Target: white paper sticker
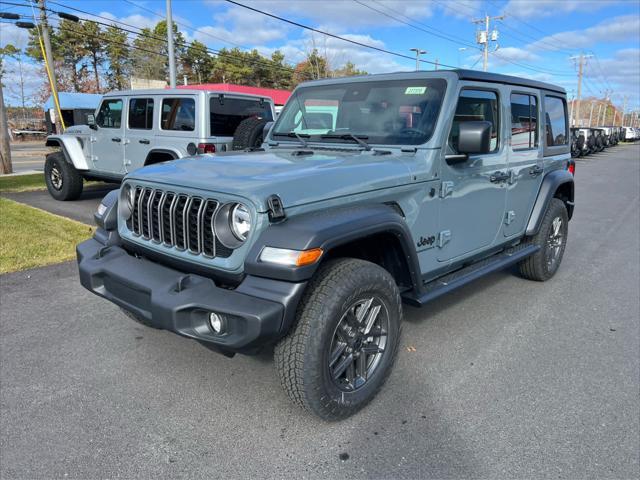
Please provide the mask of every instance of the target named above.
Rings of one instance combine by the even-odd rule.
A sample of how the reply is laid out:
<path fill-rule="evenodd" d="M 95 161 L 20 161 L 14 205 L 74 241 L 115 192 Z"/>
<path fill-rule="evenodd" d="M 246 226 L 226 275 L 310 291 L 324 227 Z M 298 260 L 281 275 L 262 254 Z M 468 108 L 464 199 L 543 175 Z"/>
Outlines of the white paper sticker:
<path fill-rule="evenodd" d="M 423 94 L 426 92 L 426 88 L 427 87 L 424 86 L 420 87 L 407 87 L 405 91 L 405 95 L 418 95 Z"/>

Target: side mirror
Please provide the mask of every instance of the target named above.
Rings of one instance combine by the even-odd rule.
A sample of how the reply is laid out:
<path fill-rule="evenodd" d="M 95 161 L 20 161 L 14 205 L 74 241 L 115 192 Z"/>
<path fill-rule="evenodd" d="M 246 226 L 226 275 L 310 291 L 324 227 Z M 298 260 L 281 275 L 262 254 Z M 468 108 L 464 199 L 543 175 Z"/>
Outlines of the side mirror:
<path fill-rule="evenodd" d="M 464 121 L 459 124 L 458 153 L 444 156 L 447 164 L 454 165 L 466 162 L 470 154 L 476 154 L 489 153 L 491 150 L 491 122 L 485 121 Z"/>
<path fill-rule="evenodd" d="M 274 122 L 272 121 L 268 121 L 263 128 L 263 139 L 266 139 L 270 131 L 274 124 Z"/>
<path fill-rule="evenodd" d="M 97 130 L 97 126 L 95 122 L 95 118 L 94 114 L 88 114 L 87 117 L 87 122 L 88 126 L 92 129 Z"/>

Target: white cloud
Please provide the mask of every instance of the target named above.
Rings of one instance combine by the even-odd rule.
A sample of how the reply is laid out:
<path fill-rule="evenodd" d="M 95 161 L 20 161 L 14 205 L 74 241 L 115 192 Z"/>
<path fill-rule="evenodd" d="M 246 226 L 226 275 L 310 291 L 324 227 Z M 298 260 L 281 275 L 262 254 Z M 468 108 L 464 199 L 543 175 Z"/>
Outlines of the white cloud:
<path fill-rule="evenodd" d="M 22 106 L 20 83 L 19 63 L 14 59 L 10 58 L 5 58 L 3 63 L 5 63 L 5 73 L 2 80 L 4 87 L 5 102 L 11 106 Z M 42 68 L 36 64 L 26 62 L 26 57 L 23 55 L 22 67 L 23 73 L 22 77 L 24 81 L 25 101 L 27 106 L 33 106 L 34 93 L 40 89 L 47 78 L 43 76 Z"/>
<path fill-rule="evenodd" d="M 637 39 L 640 35 L 640 18 L 636 15 L 626 15 L 608 19 L 594 26 L 582 30 L 566 31 L 550 35 L 528 45 L 526 49 L 533 50 L 540 48 L 551 50 L 556 46 L 557 49 L 573 49 L 584 48 L 595 45 L 599 42 L 604 42 L 608 43 L 629 41 L 631 39 Z"/>
<path fill-rule="evenodd" d="M 108 18 L 112 20 L 114 25 L 118 26 L 117 22 L 121 22 L 139 29 L 146 28 L 153 28 L 158 22 L 160 18 L 153 18 L 147 15 L 135 14 L 130 15 L 123 17 L 118 17 L 109 12 L 102 12 L 98 15 Z"/>
<path fill-rule="evenodd" d="M 3 23 L 2 28 L 0 34 L 0 47 L 4 47 L 8 44 L 11 44 L 18 48 L 23 48 L 27 46 L 28 40 L 28 30 L 16 27 L 13 23 Z"/>

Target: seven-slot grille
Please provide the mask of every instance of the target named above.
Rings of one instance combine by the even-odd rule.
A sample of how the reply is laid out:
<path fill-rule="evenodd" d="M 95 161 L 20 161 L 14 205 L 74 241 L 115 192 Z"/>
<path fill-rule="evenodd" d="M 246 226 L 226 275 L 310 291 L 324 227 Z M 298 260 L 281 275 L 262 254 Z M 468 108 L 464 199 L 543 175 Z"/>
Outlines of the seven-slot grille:
<path fill-rule="evenodd" d="M 216 237 L 212 229 L 212 220 L 220 204 L 217 200 L 198 197 L 180 193 L 175 193 L 153 188 L 136 186 L 135 191 L 132 216 L 127 220 L 126 225 L 133 234 L 141 239 L 196 254 L 211 258 L 216 257 L 230 257 L 232 250 L 222 245 Z"/>

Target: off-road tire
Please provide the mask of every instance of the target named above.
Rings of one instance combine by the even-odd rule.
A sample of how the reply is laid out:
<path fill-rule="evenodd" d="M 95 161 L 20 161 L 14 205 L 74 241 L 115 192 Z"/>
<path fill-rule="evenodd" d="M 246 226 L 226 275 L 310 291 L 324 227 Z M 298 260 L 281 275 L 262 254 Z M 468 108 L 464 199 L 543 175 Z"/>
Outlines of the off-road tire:
<path fill-rule="evenodd" d="M 232 150 L 242 150 L 260 147 L 263 142 L 263 134 L 264 126 L 269 122 L 268 120 L 256 117 L 251 117 L 240 122 L 234 134 L 232 145 Z"/>
<path fill-rule="evenodd" d="M 532 245 L 536 245 L 540 247 L 539 251 L 519 263 L 519 268 L 521 276 L 527 279 L 538 281 L 544 281 L 548 280 L 554 276 L 560 266 L 566 245 L 568 229 L 568 215 L 566 207 L 563 201 L 557 198 L 553 198 L 549 204 L 538 233 L 527 240 L 527 244 Z M 561 227 L 562 241 L 556 258 L 551 266 L 548 262 L 548 255 L 550 251 L 550 238 L 554 230 L 554 221 L 559 218 L 561 222 Z"/>
<path fill-rule="evenodd" d="M 44 173 L 46 185 L 49 192 L 54 199 L 62 201 L 66 201 L 75 200 L 80 197 L 83 189 L 83 178 L 73 165 L 67 162 L 62 152 L 57 152 L 47 155 L 45 163 Z"/>
<path fill-rule="evenodd" d="M 295 404 L 327 421 L 334 421 L 346 418 L 363 408 L 372 400 L 384 383 L 391 370 L 397 354 L 401 331 L 402 307 L 400 295 L 395 281 L 386 270 L 373 263 L 357 259 L 335 259 L 321 266 L 310 282 L 298 307 L 296 318 L 297 322 L 288 335 L 275 348 L 275 361 L 282 386 Z M 387 320 L 386 344 L 376 368 L 362 386 L 350 392 L 340 389 L 331 374 L 329 363 L 329 351 L 345 312 L 358 300 L 369 296 L 377 299 L 385 310 L 379 310 Z"/>
<path fill-rule="evenodd" d="M 151 322 L 146 319 L 135 314 L 123 308 L 120 308 L 123 314 L 132 320 L 138 323 L 151 328 L 157 328 Z"/>

